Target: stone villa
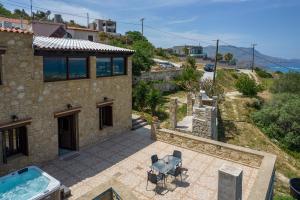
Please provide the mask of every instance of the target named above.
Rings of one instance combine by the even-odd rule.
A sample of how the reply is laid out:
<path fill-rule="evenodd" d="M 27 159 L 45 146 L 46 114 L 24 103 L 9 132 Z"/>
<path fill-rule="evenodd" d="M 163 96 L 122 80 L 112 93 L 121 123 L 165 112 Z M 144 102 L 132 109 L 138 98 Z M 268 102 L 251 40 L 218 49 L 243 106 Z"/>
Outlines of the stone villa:
<path fill-rule="evenodd" d="M 0 175 L 31 164 L 53 159 L 60 155 L 73 151 L 77 151 L 84 146 L 94 143 L 111 135 L 123 132 L 131 129 L 131 90 L 132 86 L 131 60 L 132 50 L 124 49 L 84 40 L 42 37 L 34 36 L 30 31 L 1 28 L 0 33 L 0 137 L 1 144 L 0 153 Z"/>

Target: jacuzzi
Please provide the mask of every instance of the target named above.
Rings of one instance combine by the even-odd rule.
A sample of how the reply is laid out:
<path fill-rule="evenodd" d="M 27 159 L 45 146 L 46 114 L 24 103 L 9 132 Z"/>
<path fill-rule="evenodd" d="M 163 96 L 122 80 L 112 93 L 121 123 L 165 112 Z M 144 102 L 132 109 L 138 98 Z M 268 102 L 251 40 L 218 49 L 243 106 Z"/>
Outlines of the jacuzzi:
<path fill-rule="evenodd" d="M 0 200 L 40 200 L 42 199 L 60 200 L 60 191 L 59 193 L 60 186 L 60 182 L 39 168 L 35 166 L 30 166 L 25 168 L 11 173 L 7 175 L 0 178 Z"/>

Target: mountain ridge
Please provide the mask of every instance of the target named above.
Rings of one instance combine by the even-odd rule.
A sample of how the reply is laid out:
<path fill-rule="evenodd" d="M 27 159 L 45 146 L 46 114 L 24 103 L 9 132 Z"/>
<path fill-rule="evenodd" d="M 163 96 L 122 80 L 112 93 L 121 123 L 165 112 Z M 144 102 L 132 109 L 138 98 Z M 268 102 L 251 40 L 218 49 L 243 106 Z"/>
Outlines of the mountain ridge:
<path fill-rule="evenodd" d="M 300 70 L 300 59 L 288 59 L 270 56 L 262 53 L 257 50 L 255 50 L 255 63 L 257 66 L 272 70 L 272 71 L 276 71 L 276 68 L 281 69 L 279 68 L 283 68 L 279 71 L 297 70 Z M 250 67 L 252 62 L 252 56 L 253 50 L 252 48 L 242 47 L 238 47 L 231 45 L 222 45 L 220 46 L 219 47 L 219 53 L 224 54 L 229 52 L 232 53 L 237 60 L 237 64 L 244 67 Z M 203 46 L 204 52 L 206 52 L 208 56 L 212 58 L 216 56 L 215 55 L 216 47 L 212 45 L 204 47 Z"/>

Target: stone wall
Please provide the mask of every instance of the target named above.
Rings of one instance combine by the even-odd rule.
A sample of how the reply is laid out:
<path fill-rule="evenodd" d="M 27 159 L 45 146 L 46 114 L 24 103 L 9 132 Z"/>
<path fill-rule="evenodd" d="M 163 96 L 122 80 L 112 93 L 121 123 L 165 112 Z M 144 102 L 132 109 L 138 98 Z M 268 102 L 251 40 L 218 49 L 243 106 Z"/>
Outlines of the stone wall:
<path fill-rule="evenodd" d="M 263 157 L 263 156 L 248 152 L 242 151 L 237 148 L 233 148 L 233 145 L 227 145 L 227 144 L 195 136 L 166 129 L 156 129 L 155 134 L 156 132 L 156 138 L 157 140 L 172 144 L 178 146 L 189 149 L 199 152 L 211 155 L 216 157 L 220 157 L 221 159 L 225 159 L 233 161 L 253 167 L 260 167 Z"/>
<path fill-rule="evenodd" d="M 171 81 L 182 73 L 182 69 L 176 69 L 171 69 L 156 71 L 142 72 L 140 77 L 134 77 L 134 79 L 133 83 L 135 84 L 139 82 L 139 81 L 152 82 L 154 83 L 154 87 L 157 89 L 158 89 L 163 92 L 170 91 L 177 89 L 177 85 Z"/>
<path fill-rule="evenodd" d="M 195 107 L 193 112 L 192 133 L 194 135 L 210 139 L 218 140 L 217 127 L 217 111 L 216 107 L 206 106 L 202 106 L 204 107 Z"/>
<path fill-rule="evenodd" d="M 57 120 L 54 116 L 54 112 L 65 110 L 68 103 L 74 106 L 82 106 L 81 111 L 78 115 L 79 147 L 80 148 L 106 138 L 113 134 L 123 132 L 131 129 L 131 107 L 132 95 L 131 58 L 128 59 L 128 75 L 102 78 L 96 78 L 96 57 L 90 57 L 90 79 L 73 80 L 54 82 L 43 82 L 43 58 L 39 56 L 34 56 L 32 46 L 32 35 L 28 34 L 23 34 L 0 32 L 0 46 L 8 47 L 3 57 L 3 83 L 0 87 L 0 123 L 11 122 L 11 115 L 17 115 L 20 119 L 30 117 L 32 118 L 32 124 L 27 126 L 28 132 L 29 156 L 21 156 L 9 159 L 7 164 L 0 163 L 0 174 L 17 169 L 24 166 L 52 159 L 58 157 L 58 125 Z M 113 127 L 106 128 L 99 131 L 99 111 L 96 107 L 96 103 L 103 101 L 104 96 L 114 100 L 113 105 Z"/>

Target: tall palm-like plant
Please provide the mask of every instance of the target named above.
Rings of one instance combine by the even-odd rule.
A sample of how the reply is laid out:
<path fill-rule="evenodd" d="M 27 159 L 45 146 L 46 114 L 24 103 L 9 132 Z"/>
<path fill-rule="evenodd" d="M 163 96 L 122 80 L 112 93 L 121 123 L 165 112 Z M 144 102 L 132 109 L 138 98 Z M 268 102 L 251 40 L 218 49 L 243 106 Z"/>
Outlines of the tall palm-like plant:
<path fill-rule="evenodd" d="M 163 98 L 160 91 L 152 87 L 150 90 L 150 91 L 146 97 L 146 101 L 148 106 L 150 107 L 151 113 L 154 116 L 156 113 L 157 107 L 162 104 L 163 100 Z"/>

